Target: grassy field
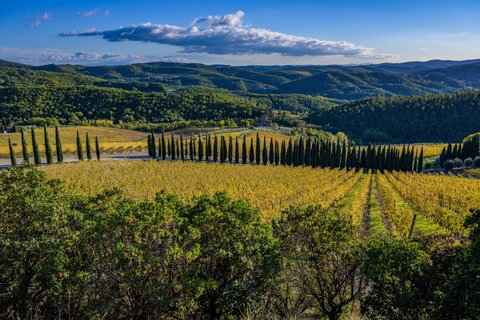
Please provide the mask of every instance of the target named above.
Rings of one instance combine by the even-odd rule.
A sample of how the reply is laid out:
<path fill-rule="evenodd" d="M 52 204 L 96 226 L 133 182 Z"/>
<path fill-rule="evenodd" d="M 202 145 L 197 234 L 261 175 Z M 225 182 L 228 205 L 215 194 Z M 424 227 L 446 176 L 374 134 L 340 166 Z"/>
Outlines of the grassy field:
<path fill-rule="evenodd" d="M 84 142 L 86 133 L 88 133 L 93 144 L 95 136 L 99 138 L 101 148 L 103 152 L 112 153 L 116 152 L 120 153 L 137 151 L 140 152 L 147 148 L 147 133 L 115 128 L 82 126 L 76 127 L 67 127 L 59 128 L 63 149 L 65 153 L 76 153 L 76 135 L 77 130 Z M 19 156 L 21 152 L 21 138 L 20 133 L 10 133 L 6 134 L 0 134 L 0 157 L 5 158 L 9 157 L 8 140 L 10 138 L 14 146 L 15 153 Z M 40 149 L 43 153 L 44 139 L 44 133 L 42 127 L 35 130 Z M 47 130 L 51 144 L 55 145 L 55 128 L 48 128 Z M 31 154 L 31 135 L 30 130 L 26 131 L 29 150 Z"/>
<path fill-rule="evenodd" d="M 160 161 L 93 161 L 89 162 L 57 165 L 42 168 L 52 178 L 58 178 L 65 181 L 68 189 L 76 193 L 92 195 L 107 188 L 119 187 L 135 199 L 153 198 L 157 192 L 164 191 L 177 194 L 186 201 L 191 201 L 193 196 L 204 194 L 210 195 L 218 191 L 227 191 L 234 199 L 243 199 L 257 207 L 266 221 L 278 217 L 282 211 L 290 206 L 300 206 L 317 205 L 344 215 L 350 215 L 355 226 L 360 229 L 366 225 L 372 235 L 389 232 L 401 237 L 406 237 L 414 214 L 417 218 L 413 235 L 436 233 L 451 233 L 459 236 L 463 231 L 462 220 L 469 212 L 468 208 L 480 208 L 480 180 L 448 176 L 433 176 L 421 174 L 365 174 L 352 171 L 300 167 L 266 166 Z"/>

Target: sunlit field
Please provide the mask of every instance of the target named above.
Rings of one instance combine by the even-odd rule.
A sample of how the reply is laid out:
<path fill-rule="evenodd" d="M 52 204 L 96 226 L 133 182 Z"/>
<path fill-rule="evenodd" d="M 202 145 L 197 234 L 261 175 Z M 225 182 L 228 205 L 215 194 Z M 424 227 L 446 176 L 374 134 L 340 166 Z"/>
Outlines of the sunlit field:
<path fill-rule="evenodd" d="M 146 198 L 152 199 L 159 191 L 178 194 L 183 200 L 191 201 L 193 197 L 203 194 L 211 195 L 219 191 L 225 191 L 234 198 L 245 200 L 259 209 L 265 221 L 277 218 L 288 206 L 300 206 L 319 205 L 326 209 L 351 217 L 359 233 L 370 234 L 392 233 L 401 237 L 407 236 L 414 214 L 417 215 L 414 234 L 446 233 L 460 235 L 464 232 L 462 223 L 470 208 L 480 208 L 480 180 L 446 175 L 430 175 L 407 173 L 365 174 L 352 171 L 303 167 L 296 168 L 277 166 L 221 164 L 162 161 L 91 161 L 42 167 L 49 177 L 64 180 L 68 189 L 78 194 L 93 195 L 105 189 L 117 187 L 125 191 L 127 195 L 139 200 Z"/>

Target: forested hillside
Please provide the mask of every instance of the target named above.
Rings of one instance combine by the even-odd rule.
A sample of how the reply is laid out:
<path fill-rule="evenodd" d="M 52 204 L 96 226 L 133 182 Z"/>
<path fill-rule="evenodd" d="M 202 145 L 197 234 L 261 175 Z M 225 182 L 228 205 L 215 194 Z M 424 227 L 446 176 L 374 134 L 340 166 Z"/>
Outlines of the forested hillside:
<path fill-rule="evenodd" d="M 464 137 L 480 128 L 480 92 L 467 92 L 449 95 L 426 95 L 415 97 L 407 97 L 377 98 L 361 100 L 333 108 L 329 108 L 313 113 L 310 118 L 311 122 L 321 125 L 324 129 L 344 131 L 358 141 L 374 143 L 382 142 L 395 143 L 431 142 L 446 141 L 461 141 Z"/>

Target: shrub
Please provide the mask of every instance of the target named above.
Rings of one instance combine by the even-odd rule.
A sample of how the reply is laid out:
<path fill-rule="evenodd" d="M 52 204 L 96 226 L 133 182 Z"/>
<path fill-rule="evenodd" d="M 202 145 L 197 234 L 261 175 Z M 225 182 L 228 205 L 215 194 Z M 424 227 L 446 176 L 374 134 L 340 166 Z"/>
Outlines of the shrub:
<path fill-rule="evenodd" d="M 472 158 L 466 158 L 464 161 L 464 166 L 470 168 L 471 166 L 472 168 L 473 162 Z"/>
<path fill-rule="evenodd" d="M 480 156 L 479 156 L 475 157 L 475 158 L 473 162 L 474 167 L 479 168 L 480 168 Z"/>
<path fill-rule="evenodd" d="M 457 168 L 461 168 L 463 165 L 463 161 L 461 159 L 457 158 L 456 157 L 453 161 L 454 163 L 454 167 Z"/>
<path fill-rule="evenodd" d="M 452 170 L 454 167 L 454 161 L 452 160 L 446 160 L 444 163 L 444 168 L 448 171 Z"/>

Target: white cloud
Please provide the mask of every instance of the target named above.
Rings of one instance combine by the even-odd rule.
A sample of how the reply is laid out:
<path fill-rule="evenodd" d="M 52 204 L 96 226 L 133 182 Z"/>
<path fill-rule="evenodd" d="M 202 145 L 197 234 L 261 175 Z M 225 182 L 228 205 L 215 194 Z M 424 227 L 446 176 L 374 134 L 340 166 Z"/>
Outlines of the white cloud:
<path fill-rule="evenodd" d="M 90 11 L 78 12 L 76 14 L 77 16 L 86 17 L 90 17 L 98 14 L 99 12 L 99 8 L 94 8 L 96 9 L 88 10 Z"/>
<path fill-rule="evenodd" d="M 30 26 L 31 27 L 35 28 L 40 26 L 43 23 L 48 20 L 51 20 L 53 16 L 53 14 L 49 12 L 44 12 L 43 15 L 39 16 L 40 17 L 35 18 L 34 22 L 31 23 Z"/>
<path fill-rule="evenodd" d="M 110 16 L 111 14 L 110 10 L 108 9 L 107 8 L 104 12 L 104 16 Z"/>
<path fill-rule="evenodd" d="M 181 47 L 181 53 L 201 53 L 223 55 L 272 54 L 297 57 L 308 56 L 341 56 L 373 59 L 382 58 L 390 58 L 391 55 L 375 54 L 373 49 L 345 41 L 330 41 L 307 37 L 291 35 L 243 25 L 241 20 L 244 14 L 241 10 L 232 14 L 221 16 L 212 16 L 197 18 L 187 27 L 164 24 L 145 23 L 106 31 L 88 30 L 90 31 L 62 33 L 61 36 L 70 37 L 80 37 L 97 36 L 111 42 L 129 41 L 150 42 Z"/>

